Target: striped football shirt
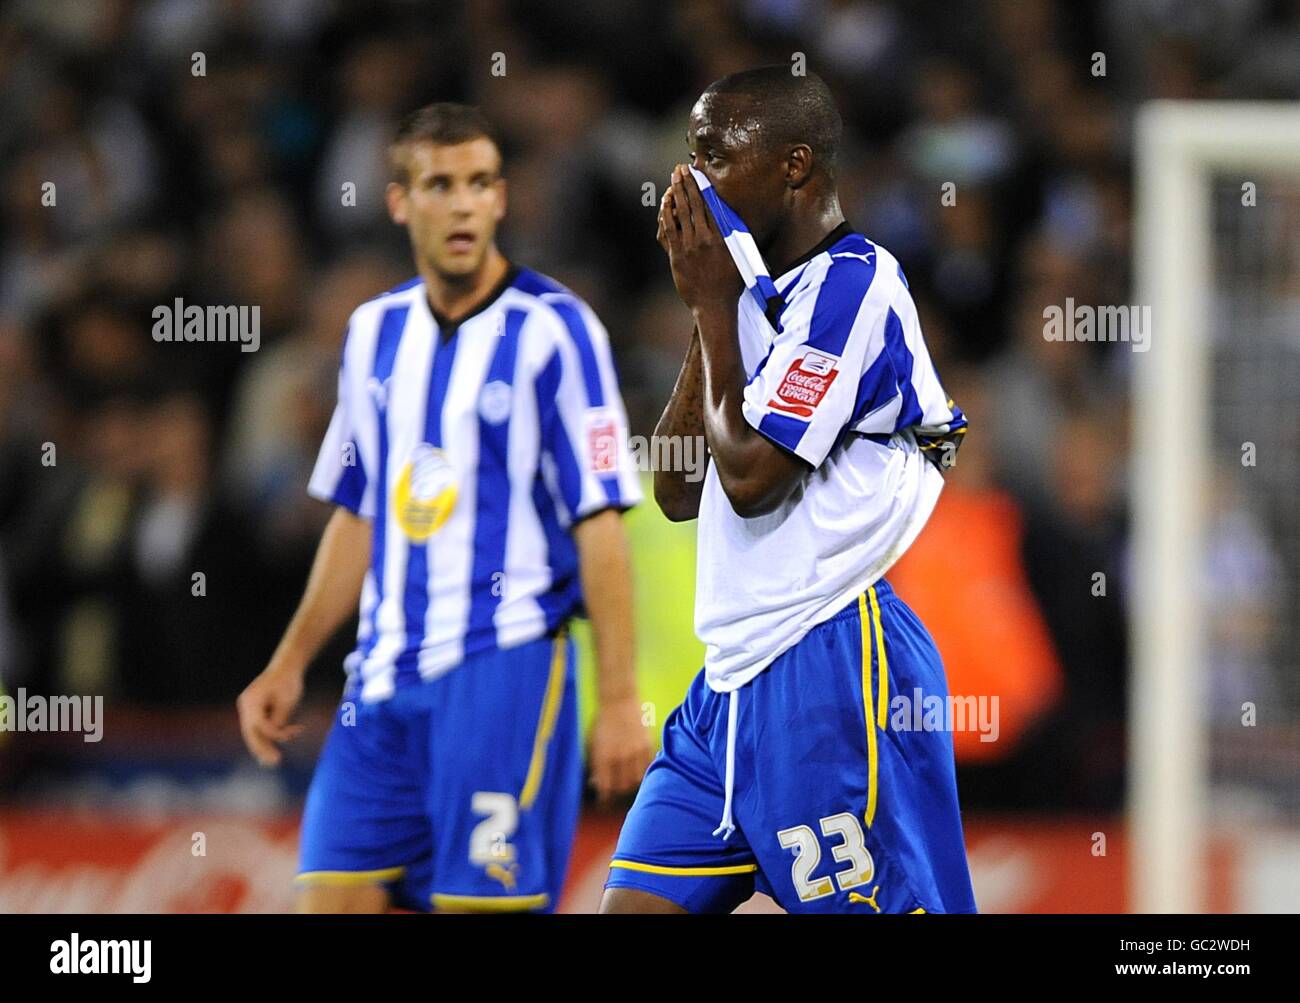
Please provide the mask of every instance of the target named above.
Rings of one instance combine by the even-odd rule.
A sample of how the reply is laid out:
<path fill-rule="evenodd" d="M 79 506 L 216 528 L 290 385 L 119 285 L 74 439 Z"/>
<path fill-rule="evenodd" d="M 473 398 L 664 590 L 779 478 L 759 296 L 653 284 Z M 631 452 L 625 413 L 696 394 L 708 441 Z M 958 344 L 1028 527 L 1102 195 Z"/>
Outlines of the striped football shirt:
<path fill-rule="evenodd" d="M 453 322 L 435 315 L 418 277 L 358 307 L 349 321 L 338 382 L 338 400 L 308 487 L 310 495 L 340 505 L 373 522 L 372 555 L 362 588 L 357 647 L 346 662 L 350 691 L 366 701 L 383 700 L 398 688 L 438 676 L 477 652 L 513 647 L 553 632 L 582 605 L 577 555 L 571 531 L 575 522 L 607 508 L 626 509 L 641 499 L 640 485 L 628 450 L 627 422 L 605 328 L 587 304 L 565 287 L 533 270 L 514 265 L 476 311 Z"/>
<path fill-rule="evenodd" d="M 776 511 L 743 519 L 732 508 L 712 464 L 705 476 L 698 523 L 696 629 L 706 648 L 706 677 L 712 689 L 726 693 L 744 684 L 884 574 L 921 531 L 935 504 L 943 483 L 941 451 L 951 460 L 967 419 L 943 391 L 923 339 L 912 299 L 897 259 L 843 223 L 774 281 L 780 302 L 765 312 L 750 295 L 739 297 L 738 331 L 743 365 L 748 377 L 741 409 L 747 422 L 763 436 L 806 461 L 813 470 Z"/>

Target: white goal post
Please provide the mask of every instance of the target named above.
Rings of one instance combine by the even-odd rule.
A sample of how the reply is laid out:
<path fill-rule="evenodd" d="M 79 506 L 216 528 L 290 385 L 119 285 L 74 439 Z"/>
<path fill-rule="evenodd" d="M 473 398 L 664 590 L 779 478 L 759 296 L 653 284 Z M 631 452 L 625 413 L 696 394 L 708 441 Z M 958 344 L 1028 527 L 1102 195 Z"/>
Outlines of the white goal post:
<path fill-rule="evenodd" d="M 1300 176 L 1300 103 L 1157 101 L 1141 107 L 1136 124 L 1136 189 L 1134 259 L 1137 302 L 1152 307 L 1151 348 L 1133 357 L 1132 549 L 1131 658 L 1128 803 L 1130 908 L 1136 912 L 1191 913 L 1205 910 L 1208 776 L 1205 699 L 1205 608 L 1200 582 L 1205 538 L 1205 501 L 1209 494 L 1211 259 L 1211 175 L 1239 171 L 1242 181 L 1256 180 L 1260 172 L 1281 169 Z"/>

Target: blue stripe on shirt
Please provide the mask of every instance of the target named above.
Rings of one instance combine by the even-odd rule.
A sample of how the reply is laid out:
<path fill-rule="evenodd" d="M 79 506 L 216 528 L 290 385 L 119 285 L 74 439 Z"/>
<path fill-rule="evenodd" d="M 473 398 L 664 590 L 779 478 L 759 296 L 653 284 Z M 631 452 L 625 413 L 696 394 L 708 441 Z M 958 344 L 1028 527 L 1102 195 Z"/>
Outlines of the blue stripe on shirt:
<path fill-rule="evenodd" d="M 809 422 L 787 415 L 769 411 L 760 421 L 757 431 L 795 453 L 804 434 L 809 427 Z"/>
<path fill-rule="evenodd" d="M 562 363 L 558 349 L 538 374 L 535 383 L 539 424 L 543 449 L 550 454 L 555 463 L 561 496 L 569 512 L 570 518 L 576 517 L 582 499 L 582 476 L 579 464 L 560 414 L 556 398 L 561 377 Z"/>
<path fill-rule="evenodd" d="M 486 633 L 495 644 L 494 614 L 500 605 L 506 556 L 507 527 L 511 500 L 509 461 L 509 436 L 512 406 L 500 421 L 493 423 L 479 413 L 479 455 L 477 469 L 476 509 L 470 589 L 471 602 L 466 637 L 467 646 L 475 645 L 476 639 Z M 510 388 L 512 398 L 520 331 L 528 315 L 524 310 L 511 309 L 506 312 L 504 327 L 488 370 L 485 385 L 502 384 Z"/>
<path fill-rule="evenodd" d="M 599 366 L 586 324 L 575 304 L 562 301 L 551 301 L 549 305 L 556 311 L 565 324 L 578 352 L 589 407 L 600 407 L 604 405 L 604 397 Z"/>
<path fill-rule="evenodd" d="M 859 379 L 854 409 L 849 422 L 850 427 L 856 425 L 865 417 L 894 400 L 898 393 L 898 383 L 894 368 L 887 351 L 882 350 Z"/>
<path fill-rule="evenodd" d="M 807 343 L 810 347 L 838 358 L 842 356 L 862 304 L 874 280 L 876 271 L 876 255 L 868 261 L 857 258 L 843 258 L 833 261 L 817 291 L 817 297 L 810 322 Z"/>
<path fill-rule="evenodd" d="M 576 546 L 571 535 L 560 525 L 553 498 L 539 469 L 534 481 L 532 497 L 547 545 L 547 565 L 551 571 L 551 584 L 546 592 L 536 598 L 543 611 L 548 632 L 559 626 L 581 602 Z"/>
<path fill-rule="evenodd" d="M 919 424 L 924 418 L 912 380 L 914 361 L 912 353 L 907 346 L 901 321 L 892 307 L 888 312 L 884 332 L 884 344 L 895 371 L 898 388 L 903 398 L 899 416 L 895 426 L 895 431 Z"/>

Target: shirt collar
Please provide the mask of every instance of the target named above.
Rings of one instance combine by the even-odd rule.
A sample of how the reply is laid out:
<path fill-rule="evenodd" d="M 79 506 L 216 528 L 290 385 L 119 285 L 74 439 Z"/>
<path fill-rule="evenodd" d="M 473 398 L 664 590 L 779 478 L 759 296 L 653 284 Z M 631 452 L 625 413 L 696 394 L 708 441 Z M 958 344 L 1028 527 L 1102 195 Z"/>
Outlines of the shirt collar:
<path fill-rule="evenodd" d="M 844 220 L 830 231 L 820 242 L 790 263 L 779 275 L 774 277 L 778 283 L 808 261 L 827 250 L 848 234 L 855 232 L 848 221 Z"/>

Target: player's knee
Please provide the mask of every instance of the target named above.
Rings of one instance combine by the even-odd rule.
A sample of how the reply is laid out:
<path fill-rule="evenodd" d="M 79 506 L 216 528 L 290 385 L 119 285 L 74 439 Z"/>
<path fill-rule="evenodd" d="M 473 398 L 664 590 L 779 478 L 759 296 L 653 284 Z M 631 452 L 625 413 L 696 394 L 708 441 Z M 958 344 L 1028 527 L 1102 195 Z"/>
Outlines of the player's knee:
<path fill-rule="evenodd" d="M 325 883 L 313 883 L 299 887 L 296 898 L 296 912 L 304 914 L 361 914 L 386 912 L 389 904 L 387 892 L 383 886 L 364 884 L 336 885 Z"/>
<path fill-rule="evenodd" d="M 644 891 L 623 887 L 612 887 L 605 889 L 599 909 L 599 914 L 683 914 L 688 911 L 671 901 Z"/>

